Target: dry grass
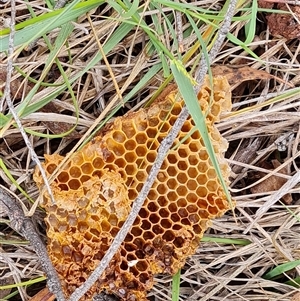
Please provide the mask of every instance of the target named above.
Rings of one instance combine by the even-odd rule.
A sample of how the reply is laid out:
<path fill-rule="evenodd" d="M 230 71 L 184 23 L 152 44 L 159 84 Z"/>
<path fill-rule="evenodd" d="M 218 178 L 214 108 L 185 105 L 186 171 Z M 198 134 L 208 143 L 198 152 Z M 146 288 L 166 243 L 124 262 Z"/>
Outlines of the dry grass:
<path fill-rule="evenodd" d="M 271 36 L 266 25 L 264 13 L 258 13 L 255 39 L 249 46 L 260 59 L 253 58 L 247 51 L 227 40 L 214 63 L 228 65 L 246 65 L 254 69 L 264 70 L 285 81 L 284 83 L 271 79 L 257 79 L 233 85 L 233 112 L 223 117 L 218 127 L 230 144 L 226 157 L 232 166 L 232 181 L 231 190 L 236 202 L 236 221 L 230 213 L 215 221 L 205 236 L 249 241 L 248 244 L 221 243 L 216 241 L 202 243 L 197 253 L 188 260 L 182 273 L 180 296 L 181 300 L 290 300 L 298 289 L 287 282 L 300 276 L 300 266 L 271 280 L 263 279 L 264 275 L 278 265 L 300 259 L 299 190 L 300 173 L 299 168 L 300 110 L 299 91 L 293 88 L 299 86 L 300 74 L 299 52 L 300 46 L 298 39 L 288 40 Z M 32 79 L 38 80 L 43 76 L 44 86 L 40 86 L 21 115 L 22 123 L 36 152 L 42 161 L 44 152 L 65 154 L 73 151 L 91 136 L 91 130 L 97 128 L 102 121 L 115 115 L 121 115 L 130 110 L 136 110 L 147 103 L 166 80 L 160 64 L 163 58 L 149 47 L 149 37 L 141 27 L 132 27 L 116 45 L 108 45 L 120 24 L 118 16 L 109 5 L 105 4 L 91 12 L 91 23 L 85 15 L 80 17 L 56 56 L 57 60 L 44 75 L 45 64 L 49 56 L 49 47 L 41 37 L 27 49 L 15 55 L 14 64 L 32 78 L 26 79 L 17 72 L 13 72 L 15 94 L 14 107 L 22 103 L 34 85 Z M 43 276 L 38 259 L 30 245 L 10 229 L 8 219 L 4 216 L 0 221 L 0 285 L 21 283 Z M 29 152 L 18 129 L 10 122 L 1 127 L 0 157 L 11 175 L 33 200 L 37 199 L 38 191 L 32 179 L 33 168 Z M 163 14 L 173 16 L 172 8 L 164 7 L 160 10 L 147 7 L 144 14 L 144 19 L 152 30 L 158 32 L 160 40 L 174 56 L 183 56 L 186 68 L 190 70 L 198 64 L 199 50 L 194 46 L 199 38 L 183 15 L 183 54 L 178 54 L 174 37 Z M 171 277 L 164 276 L 157 278 L 157 283 L 149 295 L 152 300 L 171 300 Z M 10 291 L 0 290 L 0 299 L 16 291 L 9 300 L 26 300 L 44 286 L 42 282 L 38 285 L 22 286 Z M 0 183 L 16 193 L 29 209 L 32 205 L 16 188 L 2 166 L 0 170 Z M 17 1 L 17 23 L 30 18 L 27 2 Z M 205 9 L 218 12 L 224 1 L 209 1 L 191 2 Z M 99 53 L 99 45 L 93 35 L 93 31 L 97 32 L 100 43 L 105 48 L 108 65 L 102 60 L 90 63 Z M 245 22 L 236 19 L 232 24 L 231 33 L 243 39 Z M 42 209 L 36 209 L 34 220 L 40 232 L 45 237 Z M 48 11 L 43 0 L 29 2 L 36 15 Z M 69 80 L 79 74 L 78 78 L 70 82 L 71 92 L 64 85 L 64 80 L 59 69 L 59 62 Z M 5 22 L 10 14 L 10 5 L 1 3 L 1 16 Z M 200 33 L 206 38 L 212 30 L 211 26 L 198 23 Z M 53 29 L 47 36 L 52 46 L 58 36 L 59 30 Z M 285 204 L 279 199 L 285 194 L 291 194 L 291 204 Z M 6 66 L 6 53 L 0 53 L 1 68 Z M 76 130 L 64 138 L 59 133 L 68 131 L 72 126 Z M 277 193 L 269 191 L 271 179 L 275 182 Z M 250 189 L 259 182 L 263 184 L 258 192 Z M 38 109 L 51 100 L 54 106 Z M 284 137 L 286 142 L 282 149 L 279 140 Z M 279 166 L 270 166 L 272 160 L 277 160 Z M 279 179 L 286 179 L 286 183 L 278 186 Z M 164 73 L 168 76 L 168 69 L 165 65 Z M 4 105 L 3 114 L 9 113 Z M 241 3 L 242 7 L 246 7 L 248 2 Z M 157 16 L 156 23 L 150 17 Z M 39 136 L 35 132 L 45 134 Z"/>

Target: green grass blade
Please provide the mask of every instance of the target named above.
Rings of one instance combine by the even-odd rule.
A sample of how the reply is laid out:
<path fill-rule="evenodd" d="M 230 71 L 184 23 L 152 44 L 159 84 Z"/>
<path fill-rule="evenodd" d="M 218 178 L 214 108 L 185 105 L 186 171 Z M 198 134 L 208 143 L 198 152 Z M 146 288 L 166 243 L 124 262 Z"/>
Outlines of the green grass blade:
<path fill-rule="evenodd" d="M 250 13 L 251 13 L 250 17 L 250 21 L 245 25 L 246 37 L 246 39 L 244 43 L 246 45 L 250 44 L 254 39 L 255 36 L 256 26 L 257 13 L 258 5 L 257 0 L 253 0 L 252 2 L 252 6 L 250 9 Z"/>
<path fill-rule="evenodd" d="M 89 0 L 81 3 L 77 3 L 81 1 L 80 0 L 76 0 L 63 9 L 52 12 L 30 19 L 30 21 L 25 21 L 20 24 L 16 27 L 16 31 L 14 39 L 14 45 L 24 47 L 36 39 L 56 28 L 61 26 L 64 24 L 69 22 L 86 13 L 92 9 L 98 6 L 105 1 L 101 0 Z M 5 29 L 0 31 L 0 36 L 6 34 L 6 36 L 0 38 L 0 52 L 8 51 L 9 35 L 9 30 Z M 19 28 L 23 28 L 19 30 Z"/>
<path fill-rule="evenodd" d="M 250 240 L 244 239 L 232 239 L 228 238 L 212 237 L 204 236 L 203 238 L 202 236 L 201 242 L 212 242 L 220 244 L 229 244 L 240 245 L 244 245 L 244 246 L 248 245 L 252 243 Z"/>
<path fill-rule="evenodd" d="M 21 187 L 16 181 L 9 171 L 1 158 L 0 159 L 0 167 L 8 178 L 10 179 L 11 183 L 13 183 L 17 188 L 30 202 L 34 203 L 34 201 Z"/>
<path fill-rule="evenodd" d="M 211 161 L 217 174 L 226 196 L 229 203 L 232 206 L 231 198 L 229 193 L 228 188 L 222 175 L 219 164 L 214 151 L 213 146 L 210 139 L 206 125 L 204 116 L 200 107 L 197 97 L 193 88 L 192 80 L 181 63 L 177 61 L 171 61 L 171 69 L 180 92 L 193 119 L 200 133 L 203 140 Z"/>
<path fill-rule="evenodd" d="M 180 289 L 180 282 L 181 270 L 179 269 L 177 273 L 172 277 L 172 301 L 179 301 Z"/>
<path fill-rule="evenodd" d="M 296 260 L 294 261 L 289 262 L 282 264 L 281 264 L 276 267 L 263 276 L 263 278 L 269 280 L 273 278 L 291 270 L 295 268 L 300 265 L 300 260 Z"/>

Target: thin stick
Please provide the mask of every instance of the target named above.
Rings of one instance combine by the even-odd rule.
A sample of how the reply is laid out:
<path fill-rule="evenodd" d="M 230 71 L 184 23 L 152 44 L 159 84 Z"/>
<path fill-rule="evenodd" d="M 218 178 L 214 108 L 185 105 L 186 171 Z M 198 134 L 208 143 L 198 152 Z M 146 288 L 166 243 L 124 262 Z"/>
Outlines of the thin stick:
<path fill-rule="evenodd" d="M 132 226 L 156 178 L 166 155 L 173 143 L 186 119 L 188 118 L 189 114 L 188 109 L 184 106 L 178 118 L 168 134 L 159 147 L 157 156 L 146 181 L 133 205 L 130 213 L 127 219 L 116 236 L 110 247 L 95 270 L 91 274 L 84 284 L 77 288 L 70 297 L 69 301 L 77 301 L 82 297 L 99 278 L 105 270 L 113 257 L 118 250 Z M 199 91 L 202 85 L 210 63 L 212 62 L 218 53 L 221 46 L 229 30 L 232 17 L 233 17 L 237 0 L 232 0 L 229 5 L 227 13 L 223 24 L 219 31 L 219 33 L 215 43 L 209 55 L 209 62 L 205 61 L 203 54 L 201 60 L 199 70 L 196 76 L 197 82 L 197 86 L 195 87 L 195 91 Z"/>
<path fill-rule="evenodd" d="M 14 45 L 15 23 L 16 9 L 15 4 L 15 0 L 11 0 L 11 15 L 9 41 L 8 49 L 7 70 L 6 81 L 4 93 L 3 97 L 0 104 L 1 108 L 2 108 L 5 100 L 10 111 L 18 127 L 26 145 L 28 149 L 32 159 L 38 167 L 40 171 L 48 192 L 51 200 L 53 204 L 55 203 L 53 195 L 49 184 L 47 178 L 46 174 L 39 160 L 37 155 L 34 150 L 20 120 L 18 115 L 15 110 L 13 103 L 11 99 L 11 91 L 10 87 L 11 79 L 11 75 L 13 71 L 13 63 Z M 30 211 L 29 215 L 33 214 L 33 213 L 36 208 L 38 204 L 36 202 Z"/>
<path fill-rule="evenodd" d="M 48 255 L 47 250 L 43 242 L 37 232 L 33 223 L 29 217 L 25 217 L 24 213 L 18 201 L 11 196 L 4 188 L 0 187 L 0 207 L 10 219 L 10 226 L 17 232 L 21 235 L 28 240 L 34 249 L 38 257 L 43 269 L 47 276 L 47 284 L 49 289 L 52 293 L 56 295 L 58 301 L 65 301 L 61 286 L 60 281 Z"/>

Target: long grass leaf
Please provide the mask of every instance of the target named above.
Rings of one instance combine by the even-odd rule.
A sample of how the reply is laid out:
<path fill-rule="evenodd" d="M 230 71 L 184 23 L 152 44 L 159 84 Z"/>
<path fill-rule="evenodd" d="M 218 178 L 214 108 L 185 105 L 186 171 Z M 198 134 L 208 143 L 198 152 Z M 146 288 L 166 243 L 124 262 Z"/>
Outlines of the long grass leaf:
<path fill-rule="evenodd" d="M 171 69 L 172 71 L 179 90 L 192 117 L 201 135 L 210 158 L 217 174 L 226 196 L 229 203 L 232 207 L 232 203 L 228 188 L 222 175 L 222 173 L 211 142 L 206 125 L 204 116 L 199 104 L 197 97 L 193 88 L 192 78 L 188 75 L 185 69 L 180 62 L 173 60 L 175 61 L 171 61 Z"/>
<path fill-rule="evenodd" d="M 295 268 L 300 265 L 300 260 L 296 260 L 294 261 L 289 262 L 282 264 L 281 264 L 276 267 L 263 276 L 263 278 L 269 280 L 273 278 L 291 270 Z"/>

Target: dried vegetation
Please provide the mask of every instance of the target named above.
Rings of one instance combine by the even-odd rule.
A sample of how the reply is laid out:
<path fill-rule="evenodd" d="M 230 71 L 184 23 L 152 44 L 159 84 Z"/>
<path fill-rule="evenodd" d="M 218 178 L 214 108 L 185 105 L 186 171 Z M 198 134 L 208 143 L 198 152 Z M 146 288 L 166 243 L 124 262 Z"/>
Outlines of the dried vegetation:
<path fill-rule="evenodd" d="M 273 9 L 283 9 L 290 13 L 276 19 L 280 25 L 275 33 L 270 12 L 258 11 L 255 21 L 255 35 L 247 46 L 234 44 L 234 39 L 226 40 L 212 67 L 213 75 L 226 74 L 232 89 L 233 111 L 223 115 L 217 126 L 223 137 L 230 141 L 226 157 L 232 169 L 230 191 L 236 202 L 235 219 L 230 211 L 223 217 L 213 221 L 195 255 L 189 258 L 181 272 L 180 300 L 290 300 L 299 287 L 300 267 L 285 269 L 272 277 L 267 277 L 274 267 L 300 259 L 299 192 L 300 173 L 299 168 L 300 111 L 299 90 L 300 81 L 299 42 L 297 35 L 298 9 L 291 5 L 273 4 Z M 154 4 L 140 3 L 144 23 L 134 26 L 132 11 L 122 18 L 109 3 L 102 3 L 63 28 L 68 34 L 64 35 L 56 28 L 47 33 L 48 40 L 42 38 L 36 39 L 20 51 L 16 48 L 13 60 L 15 68 L 11 79 L 11 94 L 14 106 L 36 152 L 42 161 L 44 154 L 58 154 L 70 156 L 90 138 L 108 120 L 148 105 L 171 79 L 167 57 L 156 51 L 150 29 L 156 33 L 156 37 L 174 57 L 181 57 L 187 70 L 193 70 L 199 61 L 199 33 L 207 45 L 215 30 L 213 26 L 200 21 L 193 15 L 199 31 L 195 32 L 190 19 L 182 12 L 178 21 L 172 8 L 153 1 Z M 9 221 L 0 207 L 0 299 L 27 300 L 45 287 L 44 274 L 38 259 L 31 245 L 9 227 Z M 32 178 L 34 168 L 31 155 L 19 130 L 11 119 L 6 103 L 1 103 L 0 128 L 0 184 L 13 191 L 29 210 L 33 206 L 26 196 L 17 189 L 17 184 L 34 200 L 38 199 L 39 192 Z M 30 2 L 16 1 L 16 24 L 32 18 L 30 7 L 35 14 L 41 15 L 49 11 L 44 1 L 37 0 Z M 230 29 L 231 34 L 242 41 L 246 39 L 245 32 L 250 32 L 243 17 L 251 14 L 248 8 L 253 1 L 241 1 L 238 11 Z M 172 300 L 171 276 L 159 276 L 148 296 L 150 300 Z M 193 7 L 219 12 L 223 6 L 223 1 L 208 1 L 190 2 Z M 32 218 L 38 230 L 45 239 L 44 210 L 37 208 Z M 10 2 L 0 2 L 2 29 L 7 28 L 11 12 Z M 3 51 L 0 55 L 0 85 L 3 92 L 6 76 L 7 54 Z M 286 28 L 284 22 L 288 22 L 289 28 L 294 25 L 296 29 L 281 33 L 279 28 Z M 28 281 L 30 285 L 13 286 Z M 48 57 L 52 47 L 53 60 Z M 34 279 L 40 281 L 34 285 Z"/>

